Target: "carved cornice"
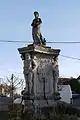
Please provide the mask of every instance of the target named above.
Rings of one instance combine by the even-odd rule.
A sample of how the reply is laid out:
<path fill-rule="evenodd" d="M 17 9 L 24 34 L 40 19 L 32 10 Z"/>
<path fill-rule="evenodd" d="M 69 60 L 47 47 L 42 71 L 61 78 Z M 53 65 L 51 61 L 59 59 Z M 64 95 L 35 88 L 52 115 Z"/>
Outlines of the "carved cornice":
<path fill-rule="evenodd" d="M 47 54 L 58 56 L 60 52 L 60 49 L 53 49 L 50 47 L 45 46 L 33 45 L 28 45 L 27 47 L 19 48 L 18 49 L 19 53 L 22 54 L 27 53 L 28 52 L 29 53 L 31 52 L 38 53 L 36 52 L 40 53 L 44 54 L 42 53 Z"/>

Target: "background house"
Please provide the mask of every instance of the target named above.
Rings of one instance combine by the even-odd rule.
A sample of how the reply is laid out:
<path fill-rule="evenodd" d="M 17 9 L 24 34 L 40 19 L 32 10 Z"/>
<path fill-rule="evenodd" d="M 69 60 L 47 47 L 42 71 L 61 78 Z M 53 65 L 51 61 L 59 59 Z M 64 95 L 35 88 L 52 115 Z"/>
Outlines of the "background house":
<path fill-rule="evenodd" d="M 8 105 L 12 103 L 12 98 L 2 95 L 0 97 L 0 111 L 8 111 Z"/>

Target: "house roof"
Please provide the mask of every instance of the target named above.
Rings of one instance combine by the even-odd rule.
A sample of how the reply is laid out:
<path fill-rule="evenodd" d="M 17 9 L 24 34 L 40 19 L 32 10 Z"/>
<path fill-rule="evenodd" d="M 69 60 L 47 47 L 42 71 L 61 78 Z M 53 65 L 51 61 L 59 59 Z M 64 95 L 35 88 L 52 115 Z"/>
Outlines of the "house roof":
<path fill-rule="evenodd" d="M 65 77 L 67 78 L 63 77 L 60 77 L 59 80 L 58 84 L 62 84 L 62 83 L 70 81 L 72 79 L 77 79 L 72 77 L 69 78 Z"/>

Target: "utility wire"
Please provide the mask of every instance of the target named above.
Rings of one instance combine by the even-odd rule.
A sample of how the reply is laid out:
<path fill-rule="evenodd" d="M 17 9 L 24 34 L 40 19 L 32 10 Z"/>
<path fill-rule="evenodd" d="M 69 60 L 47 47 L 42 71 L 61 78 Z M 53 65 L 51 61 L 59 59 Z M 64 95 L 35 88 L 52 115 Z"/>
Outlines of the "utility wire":
<path fill-rule="evenodd" d="M 12 43 L 10 42 L 15 43 L 32 43 L 32 41 L 26 41 L 14 40 L 0 40 L 0 42 L 5 42 Z"/>
<path fill-rule="evenodd" d="M 14 40 L 0 40 L 0 42 L 7 42 L 18 43 L 16 42 L 21 43 L 33 43 L 30 41 L 26 41 Z M 78 42 L 72 42 L 74 41 L 68 42 L 55 42 L 51 41 L 49 42 L 45 42 L 48 43 L 53 43 L 66 44 L 80 44 L 80 42 L 76 41 Z M 80 60 L 80 58 L 70 57 L 71 56 L 60 55 L 60 56 L 72 59 Z"/>
<path fill-rule="evenodd" d="M 80 42 L 72 42 L 74 41 L 66 42 L 55 42 L 51 41 L 49 42 L 45 42 L 48 43 L 54 43 L 65 44 L 80 44 Z"/>
<path fill-rule="evenodd" d="M 8 70 L 0 66 L 0 68 L 3 72 L 3 70 L 9 72 L 7 73 L 12 73 L 20 75 L 22 74 L 23 76 L 23 73 L 16 72 L 14 71 Z"/>
<path fill-rule="evenodd" d="M 80 42 L 78 41 L 74 41 L 66 42 L 60 41 L 62 42 L 57 41 L 59 42 L 52 41 L 48 41 L 45 43 L 50 43 L 63 44 L 80 44 Z M 27 41 L 15 40 L 0 40 L 0 42 L 15 43 L 32 43 L 32 41 Z"/>
<path fill-rule="evenodd" d="M 61 57 L 63 57 L 71 59 L 80 60 L 80 58 L 73 57 L 69 56 L 62 55 L 60 54 Z"/>

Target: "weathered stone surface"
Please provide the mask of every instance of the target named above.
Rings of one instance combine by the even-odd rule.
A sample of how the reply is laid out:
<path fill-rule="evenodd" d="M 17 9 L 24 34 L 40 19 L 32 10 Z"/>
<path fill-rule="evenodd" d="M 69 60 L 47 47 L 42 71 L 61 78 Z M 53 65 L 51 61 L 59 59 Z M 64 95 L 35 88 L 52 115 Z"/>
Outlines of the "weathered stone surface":
<path fill-rule="evenodd" d="M 31 45 L 26 46 L 28 47 L 18 48 L 18 49 L 20 53 L 21 54 L 33 52 L 33 51 L 36 52 L 48 54 L 52 55 L 50 54 L 58 56 L 60 51 L 60 49 L 51 49 L 51 47 L 43 46 L 39 45 L 35 45 L 31 44 Z"/>
<path fill-rule="evenodd" d="M 21 48 L 18 49 L 20 54 L 21 54 L 24 64 L 24 75 L 26 83 L 26 92 L 28 92 L 30 96 L 35 96 L 33 97 L 34 99 L 34 104 L 38 106 L 40 105 L 41 106 L 52 105 L 54 100 L 53 97 L 54 99 L 54 92 L 57 91 L 57 86 L 59 73 L 58 62 L 58 57 L 60 50 L 58 49 L 52 49 L 51 47 L 47 47 L 35 45 L 28 45 L 27 47 Z"/>

